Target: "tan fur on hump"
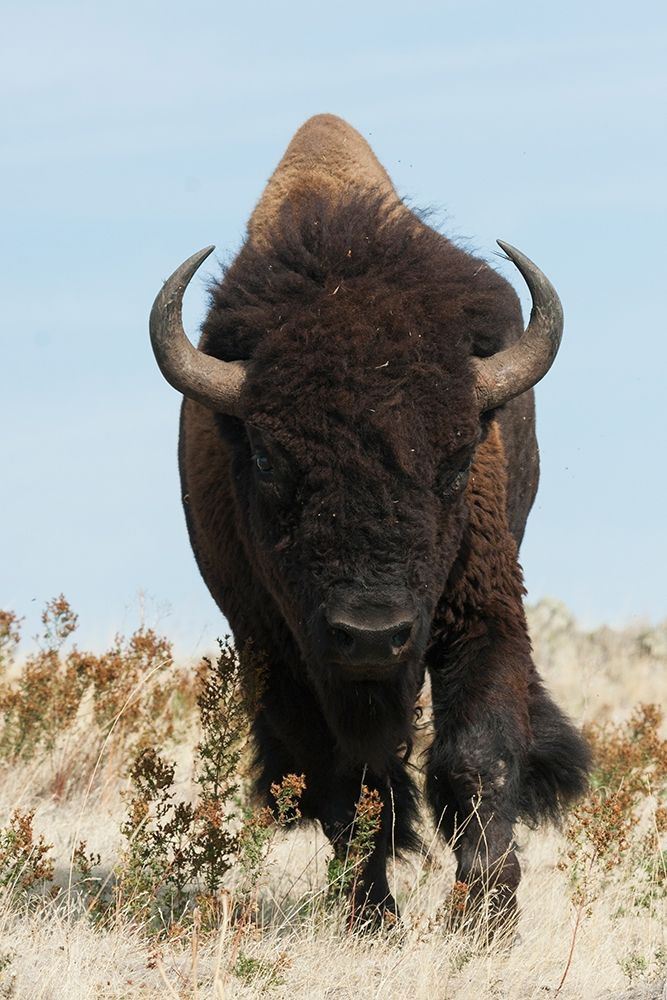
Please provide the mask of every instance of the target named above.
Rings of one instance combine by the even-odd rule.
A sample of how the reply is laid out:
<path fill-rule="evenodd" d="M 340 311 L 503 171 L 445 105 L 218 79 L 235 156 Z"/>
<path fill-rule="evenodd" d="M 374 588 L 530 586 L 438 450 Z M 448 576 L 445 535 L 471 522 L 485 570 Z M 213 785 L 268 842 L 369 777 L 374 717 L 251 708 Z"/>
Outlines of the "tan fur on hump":
<path fill-rule="evenodd" d="M 249 221 L 248 230 L 250 240 L 255 243 L 265 242 L 279 216 L 281 207 L 287 199 L 294 205 L 307 191 L 329 192 L 334 195 L 367 189 L 385 193 L 400 211 L 407 211 L 403 206 L 388 175 L 363 137 L 343 119 L 333 115 L 321 114 L 308 119 L 297 131 L 267 185 Z"/>

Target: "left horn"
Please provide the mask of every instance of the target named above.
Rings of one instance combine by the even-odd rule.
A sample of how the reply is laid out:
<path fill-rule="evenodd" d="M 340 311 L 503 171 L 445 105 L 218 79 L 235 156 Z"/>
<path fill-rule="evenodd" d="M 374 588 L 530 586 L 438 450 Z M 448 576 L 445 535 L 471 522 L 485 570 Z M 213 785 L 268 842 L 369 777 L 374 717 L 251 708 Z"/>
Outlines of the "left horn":
<path fill-rule="evenodd" d="M 151 341 L 156 360 L 165 379 L 179 392 L 212 410 L 241 418 L 241 396 L 247 373 L 248 362 L 242 361 L 227 362 L 211 357 L 193 346 L 184 330 L 182 320 L 182 303 L 184 292 L 196 271 L 215 248 L 211 246 L 191 256 L 166 280 L 152 307 L 149 323 Z"/>
<path fill-rule="evenodd" d="M 500 406 L 534 386 L 548 371 L 558 351 L 563 331 L 563 312 L 559 298 L 552 284 L 534 263 L 517 249 L 499 239 L 497 243 L 517 267 L 527 284 L 532 296 L 532 308 L 529 323 L 519 340 L 511 346 L 487 358 L 476 358 L 472 361 L 476 377 L 476 391 L 481 412 Z"/>

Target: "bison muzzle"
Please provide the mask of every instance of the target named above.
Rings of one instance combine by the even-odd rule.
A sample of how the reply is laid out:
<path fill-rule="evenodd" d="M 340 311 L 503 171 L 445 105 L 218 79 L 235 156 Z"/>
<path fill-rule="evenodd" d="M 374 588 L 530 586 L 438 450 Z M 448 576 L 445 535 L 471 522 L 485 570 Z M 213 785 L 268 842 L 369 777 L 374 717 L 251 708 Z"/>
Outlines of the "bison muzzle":
<path fill-rule="evenodd" d="M 188 532 L 202 576 L 233 630 L 239 650 L 250 643 L 269 663 L 265 689 L 253 723 L 259 794 L 290 772 L 306 775 L 302 815 L 320 821 L 336 852 L 344 854 L 362 781 L 382 797 L 381 827 L 357 889 L 356 905 L 376 915 L 395 908 L 386 877 L 386 854 L 415 846 L 417 792 L 409 764 L 416 701 L 428 670 L 432 692 L 433 738 L 427 753 L 425 792 L 441 834 L 451 842 L 470 901 L 486 901 L 498 920 L 513 916 L 520 873 L 513 836 L 515 822 L 552 818 L 585 787 L 588 755 L 584 741 L 545 692 L 531 657 L 518 552 L 539 476 L 532 387 L 548 370 L 559 347 L 563 320 L 557 293 L 539 269 L 513 246 L 500 244 L 528 284 L 534 306 L 525 330 L 515 291 L 494 270 L 441 235 L 404 204 L 364 139 L 338 117 L 313 117 L 296 133 L 251 216 L 246 241 L 214 289 L 198 349 L 185 337 L 180 307 L 186 286 L 213 247 L 194 255 L 171 276 L 156 299 L 149 324 L 154 352 L 165 378 L 184 395 L 178 454 Z"/>

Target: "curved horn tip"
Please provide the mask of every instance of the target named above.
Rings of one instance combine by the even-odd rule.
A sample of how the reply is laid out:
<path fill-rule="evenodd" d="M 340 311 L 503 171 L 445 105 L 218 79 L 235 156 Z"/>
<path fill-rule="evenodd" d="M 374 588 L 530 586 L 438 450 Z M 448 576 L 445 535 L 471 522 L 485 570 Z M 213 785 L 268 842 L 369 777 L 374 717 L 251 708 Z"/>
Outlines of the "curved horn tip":
<path fill-rule="evenodd" d="M 198 252 L 195 256 L 203 255 L 201 257 L 202 261 L 212 253 L 215 249 L 215 245 L 211 245 L 204 248 Z"/>
<path fill-rule="evenodd" d="M 496 242 L 519 271 L 526 282 L 533 298 L 533 306 L 539 308 L 548 307 L 550 311 L 559 314 L 562 323 L 562 307 L 557 292 L 547 277 L 535 263 L 523 252 L 510 244 L 502 240 L 497 240 Z"/>
<path fill-rule="evenodd" d="M 514 262 L 517 258 L 527 260 L 526 256 L 519 250 L 511 244 L 501 239 L 497 239 L 496 243 L 507 256 L 511 260 Z"/>
<path fill-rule="evenodd" d="M 215 249 L 215 245 L 210 245 L 191 255 L 181 266 L 177 271 L 195 272 L 201 265 L 211 254 Z"/>
<path fill-rule="evenodd" d="M 154 301 L 150 318 L 151 336 L 153 336 L 154 323 L 156 332 L 159 324 L 161 311 L 167 308 L 173 308 L 174 302 L 179 302 L 192 278 L 203 262 L 215 250 L 215 245 L 211 245 L 193 254 L 182 263 L 164 282 Z"/>

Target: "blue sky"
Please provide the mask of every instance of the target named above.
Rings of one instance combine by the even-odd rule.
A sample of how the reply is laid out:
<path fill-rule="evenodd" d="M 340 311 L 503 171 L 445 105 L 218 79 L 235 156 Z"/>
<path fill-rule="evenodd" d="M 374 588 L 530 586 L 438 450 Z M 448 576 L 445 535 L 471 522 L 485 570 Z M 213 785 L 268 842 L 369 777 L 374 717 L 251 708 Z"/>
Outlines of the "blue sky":
<path fill-rule="evenodd" d="M 532 601 L 547 593 L 565 600 L 585 624 L 663 618 L 667 613 L 664 573 L 667 558 L 664 394 L 667 359 L 665 307 L 667 20 L 663 3 L 449 3 L 226 4 L 219 2 L 26 3 L 1 5 L 0 79 L 3 152 L 0 159 L 2 452 L 0 605 L 25 614 L 30 634 L 45 600 L 63 590 L 81 615 L 81 641 L 100 646 L 118 629 L 136 625 L 142 601 L 148 618 L 174 636 L 184 651 L 196 651 L 224 630 L 220 617 L 196 571 L 181 514 L 175 457 L 179 398 L 159 376 L 149 348 L 146 317 L 162 279 L 191 252 L 212 242 L 224 261 L 240 246 L 247 217 L 293 132 L 311 113 L 339 113 L 367 136 L 401 192 L 419 206 L 432 206 L 443 230 L 496 263 L 527 300 L 518 275 L 493 255 L 497 236 L 522 248 L 550 275 L 567 312 L 564 342 L 554 368 L 537 390 L 543 474 L 521 556 Z M 185 321 L 194 337 L 206 309 L 205 274 L 187 294 Z"/>

